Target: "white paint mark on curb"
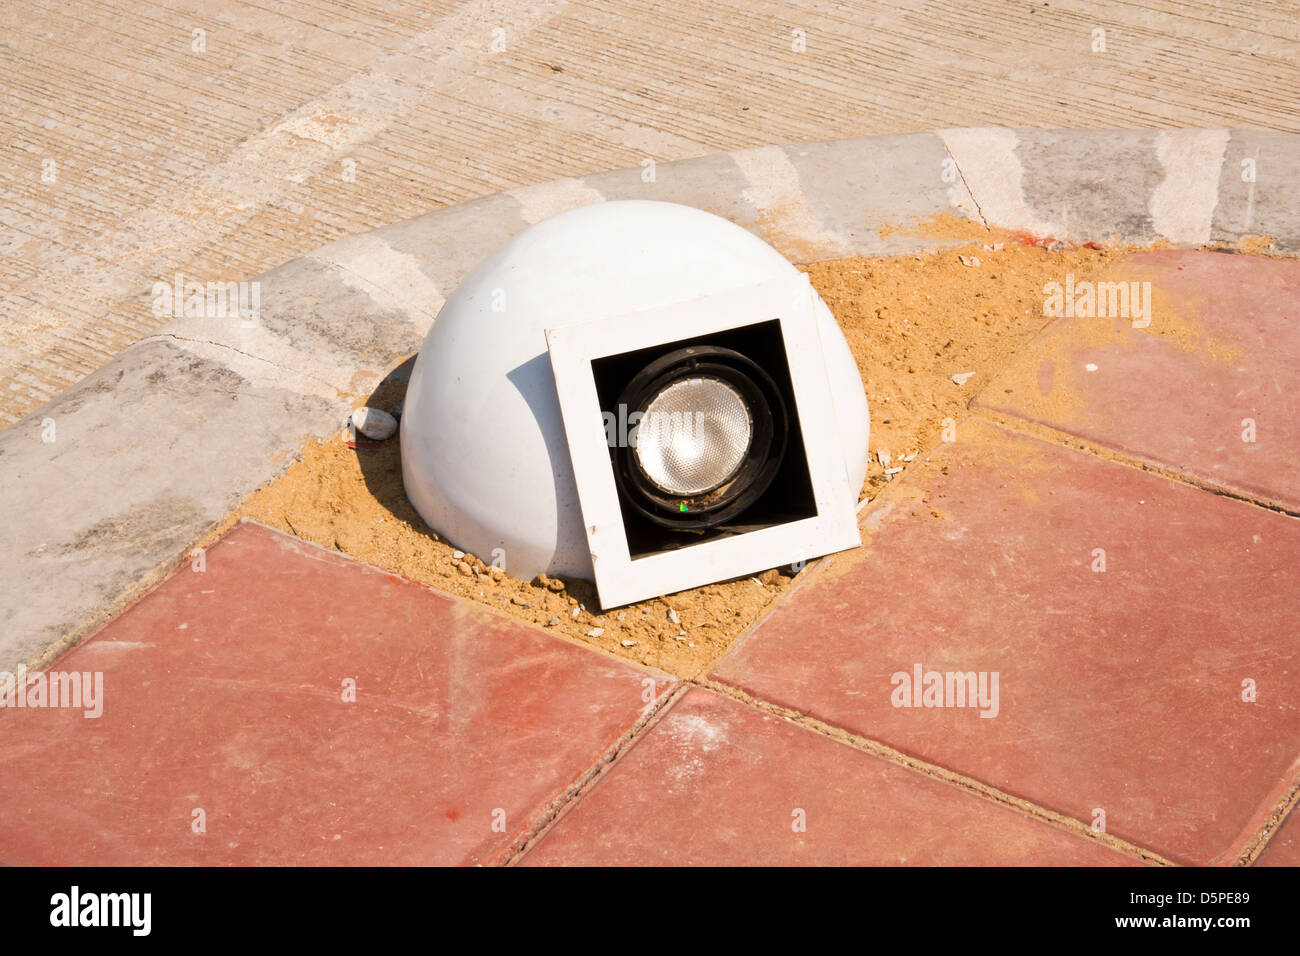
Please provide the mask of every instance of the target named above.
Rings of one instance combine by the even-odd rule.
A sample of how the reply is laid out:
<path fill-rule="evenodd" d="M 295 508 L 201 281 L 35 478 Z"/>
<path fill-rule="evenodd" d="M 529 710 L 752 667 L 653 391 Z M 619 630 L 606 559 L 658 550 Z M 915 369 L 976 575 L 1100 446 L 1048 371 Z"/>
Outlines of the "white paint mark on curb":
<path fill-rule="evenodd" d="M 986 223 L 1013 229 L 1023 229 L 1038 235 L 1062 237 L 1068 234 L 1062 223 L 1040 218 L 1028 205 L 1023 192 L 1024 171 L 1016 151 L 1018 138 L 1014 130 L 1000 128 L 942 129 L 938 134 L 959 169 L 963 182 L 954 183 L 949 190 L 950 205 L 961 206 L 969 193 L 977 204 Z"/>
<path fill-rule="evenodd" d="M 427 333 L 445 300 L 434 283 L 422 269 L 419 257 L 398 251 L 374 233 L 366 233 L 335 242 L 311 254 L 311 258 L 338 268 L 345 285 L 364 293 L 380 308 L 405 313 L 416 331 L 422 336 Z"/>
<path fill-rule="evenodd" d="M 525 222 L 531 225 L 555 214 L 583 206 L 604 201 L 604 196 L 598 191 L 585 186 L 581 180 L 574 178 L 566 178 L 542 184 L 512 190 L 506 193 L 521 204 L 521 215 Z"/>
<path fill-rule="evenodd" d="M 1214 210 L 1218 199 L 1218 184 L 1229 135 L 1228 130 L 1175 130 L 1158 133 L 1155 152 L 1165 171 L 1165 177 L 1152 193 L 1149 208 L 1155 233 L 1181 244 L 1199 244 L 1209 241 Z"/>
<path fill-rule="evenodd" d="M 742 196 L 760 212 L 767 237 L 783 254 L 795 259 L 824 258 L 854 255 L 854 249 L 840 237 L 827 230 L 808 204 L 797 171 L 782 148 L 772 146 L 738 151 L 730 154 L 749 184 Z"/>

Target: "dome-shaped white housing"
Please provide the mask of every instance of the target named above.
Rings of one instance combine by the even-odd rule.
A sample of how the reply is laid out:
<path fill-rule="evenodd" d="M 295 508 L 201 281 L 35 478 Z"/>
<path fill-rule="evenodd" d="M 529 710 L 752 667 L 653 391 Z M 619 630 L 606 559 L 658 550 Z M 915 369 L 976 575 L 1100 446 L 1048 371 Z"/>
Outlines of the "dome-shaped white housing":
<path fill-rule="evenodd" d="M 426 339 L 412 373 L 401 420 L 403 478 L 407 496 L 429 526 L 454 545 L 490 562 L 500 548 L 509 574 L 526 579 L 540 572 L 591 579 L 592 568 L 544 331 L 663 306 L 795 274 L 795 267 L 754 235 L 724 219 L 688 206 L 641 200 L 600 203 L 564 212 L 527 228 L 491 255 L 469 274 L 445 304 Z M 846 342 L 829 309 L 817 299 L 818 326 L 852 495 L 860 490 L 867 468 L 869 415 L 861 379 Z"/>

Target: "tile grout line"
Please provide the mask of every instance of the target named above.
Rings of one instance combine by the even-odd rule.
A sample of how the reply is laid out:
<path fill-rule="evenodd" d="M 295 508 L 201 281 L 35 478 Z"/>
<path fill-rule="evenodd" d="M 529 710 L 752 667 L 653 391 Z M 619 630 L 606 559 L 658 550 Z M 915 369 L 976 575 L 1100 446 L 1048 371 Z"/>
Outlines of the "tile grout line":
<path fill-rule="evenodd" d="M 1300 802 L 1300 781 L 1294 781 L 1288 791 L 1275 803 L 1267 820 L 1239 852 L 1234 866 L 1252 866 L 1267 849 L 1272 840 L 1281 829 Z"/>
<path fill-rule="evenodd" d="M 739 688 L 706 676 L 710 671 L 781 606 L 805 579 L 777 598 L 773 606 L 697 676 L 685 680 L 858 749 L 990 800 L 998 805 L 1008 806 L 1071 832 L 1098 841 L 1118 851 L 1167 866 L 1178 866 L 1155 852 L 1107 834 L 1099 836 L 1077 820 L 935 764 L 915 758 L 885 744 L 826 723 L 805 713 L 753 696 Z M 1155 463 L 1148 463 L 1058 429 L 970 403 L 966 414 L 1022 435 L 1171 480 L 1188 487 L 1290 517 L 1300 516 L 1231 490 L 1200 483 L 1185 474 L 1174 473 Z M 1294 808 L 1300 804 L 1300 782 L 1296 782 L 1275 805 L 1269 819 L 1240 850 L 1234 866 L 1248 866 L 1257 860 Z M 897 485 L 892 482 L 873 498 L 861 500 L 855 508 L 860 524 L 864 515 Z"/>
<path fill-rule="evenodd" d="M 584 773 L 545 806 L 487 865 L 510 866 L 519 863 L 614 766 L 693 686 L 706 689 L 893 764 L 953 786 L 962 791 L 1104 845 L 1139 860 L 1171 867 L 1177 865 L 1152 851 L 1108 834 L 1098 835 L 1077 820 L 938 765 L 914 757 L 878 741 L 835 727 L 807 714 L 753 696 L 740 689 L 705 676 L 725 656 L 725 652 L 693 677 L 678 676 L 678 683 L 642 713 L 636 722 L 602 753 Z M 1300 783 L 1296 783 L 1275 806 L 1271 822 L 1265 824 L 1239 854 L 1235 866 L 1248 866 L 1258 859 L 1300 800 Z M 791 593 L 813 578 L 807 575 L 778 600 L 741 637 L 753 633 Z M 62 649 L 54 658 L 68 652 L 99 630 L 92 626 L 82 640 Z M 124 603 L 129 606 L 153 589 L 147 584 Z M 217 531 L 223 522 L 216 522 L 199 541 Z M 284 535 L 277 530 L 248 519 L 247 523 Z M 875 499 L 865 499 L 861 510 L 883 496 L 878 494 Z M 183 550 L 174 565 L 179 566 L 188 552 Z M 164 571 L 152 585 L 156 586 L 170 572 Z M 564 641 L 575 646 L 595 650 L 579 642 Z M 348 555 L 342 556 L 359 565 L 367 566 Z M 829 556 L 822 557 L 815 564 L 820 567 Z M 310 547 L 321 547 L 296 538 Z M 127 609 L 123 606 L 110 619 Z"/>
<path fill-rule="evenodd" d="M 680 681 L 655 702 L 647 706 L 634 724 L 601 753 L 583 773 L 535 814 L 530 822 L 520 829 L 507 846 L 492 855 L 487 865 L 507 867 L 517 865 L 553 828 L 577 804 L 610 772 L 620 760 L 671 708 L 693 685 L 689 680 Z"/>
<path fill-rule="evenodd" d="M 541 813 L 521 844 L 518 837 L 500 865 L 512 865 L 521 859 L 613 768 L 613 764 L 692 687 L 706 689 L 830 739 L 1002 807 L 1019 812 L 1059 830 L 1091 840 L 1144 863 L 1172 867 L 1179 865 L 1150 849 L 1104 832 L 1099 834 L 1079 820 L 937 764 L 917 758 L 877 740 L 843 729 L 801 712 L 752 695 L 743 690 L 706 675 L 746 637 L 754 633 L 794 593 L 817 576 L 805 575 L 784 593 L 717 658 L 707 663 L 695 676 L 686 677 L 609 750 L 583 778 Z M 1159 466 L 1128 457 L 1103 445 L 1094 445 L 1060 430 L 1021 419 L 981 407 L 968 406 L 968 414 L 1024 435 L 1172 480 L 1190 487 L 1292 517 L 1297 515 L 1227 490 L 1204 486 L 1180 474 L 1169 474 Z M 1258 858 L 1300 800 L 1300 783 L 1295 783 L 1275 806 L 1270 820 L 1247 841 L 1233 865 L 1249 866 Z M 854 509 L 859 518 L 891 489 L 885 488 L 874 498 L 861 500 Z M 829 556 L 822 556 L 808 571 L 827 565 Z"/>
<path fill-rule="evenodd" d="M 1015 810 L 1057 829 L 1097 842 L 1130 858 L 1169 867 L 1180 865 L 1151 850 L 1104 832 L 1099 834 L 1077 819 L 1051 810 L 1032 801 L 1017 797 L 977 779 L 912 756 L 881 742 L 832 725 L 805 713 L 754 696 L 739 688 L 711 678 L 702 678 L 691 683 L 830 739 L 930 779 L 950 785 L 963 792 L 1007 809 Z"/>
<path fill-rule="evenodd" d="M 968 415 L 1001 427 L 1018 434 L 1089 455 L 1094 458 L 1127 467 L 1169 480 L 1190 488 L 1256 507 L 1272 513 L 1292 518 L 1300 518 L 1300 512 L 1290 510 L 1284 506 L 1270 503 L 1248 492 L 1210 481 L 1153 461 L 1149 461 L 1049 425 L 1022 418 L 1016 415 L 981 406 L 970 405 L 967 409 Z"/>
<path fill-rule="evenodd" d="M 601 649 L 534 626 L 530 626 L 545 637 L 589 652 L 675 684 L 654 702 L 646 706 L 632 726 L 601 752 L 584 773 L 550 801 L 532 820 L 531 824 L 520 829 L 510 844 L 492 854 L 487 865 L 510 866 L 517 862 L 550 830 L 552 826 L 596 784 L 648 729 L 652 727 L 691 686 L 690 679 L 624 659 Z M 369 564 L 349 554 L 331 549 L 248 518 L 238 518 L 231 524 L 229 514 L 211 524 L 201 535 L 167 561 L 155 568 L 155 577 L 137 584 L 131 591 L 32 661 L 32 667 L 46 667 L 89 641 L 108 625 L 153 592 L 183 566 L 186 560 L 196 549 L 207 550 L 224 541 L 240 526 L 246 524 L 329 557 L 342 558 L 344 564 L 394 577 L 457 603 L 465 602 L 464 598 L 440 590 L 430 585 Z M 514 621 L 495 608 L 475 602 L 466 602 L 496 617 Z"/>

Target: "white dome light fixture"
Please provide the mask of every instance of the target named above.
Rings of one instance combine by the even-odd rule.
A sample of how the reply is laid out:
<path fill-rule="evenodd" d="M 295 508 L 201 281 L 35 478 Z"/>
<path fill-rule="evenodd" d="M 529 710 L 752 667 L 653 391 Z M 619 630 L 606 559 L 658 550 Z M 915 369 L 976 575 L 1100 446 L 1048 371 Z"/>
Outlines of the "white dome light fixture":
<path fill-rule="evenodd" d="M 477 267 L 448 300 L 427 338 L 412 374 L 400 427 L 406 494 L 427 523 L 451 542 L 526 579 L 538 573 L 594 578 L 605 609 L 857 546 L 856 497 L 866 471 L 869 417 L 861 380 L 841 331 L 805 276 L 762 241 L 726 220 L 691 208 L 661 202 L 623 201 L 586 206 L 552 217 L 522 232 Z"/>

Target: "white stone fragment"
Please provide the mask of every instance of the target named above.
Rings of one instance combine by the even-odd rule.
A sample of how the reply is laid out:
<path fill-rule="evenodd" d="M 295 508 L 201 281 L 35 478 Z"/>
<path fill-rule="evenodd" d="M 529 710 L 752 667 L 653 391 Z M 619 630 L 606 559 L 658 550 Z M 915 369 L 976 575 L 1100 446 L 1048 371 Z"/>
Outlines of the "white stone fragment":
<path fill-rule="evenodd" d="M 357 431 L 366 437 L 373 440 L 382 441 L 391 437 L 396 433 L 398 426 L 397 420 L 390 414 L 382 410 L 363 406 L 353 411 L 351 420 Z"/>

